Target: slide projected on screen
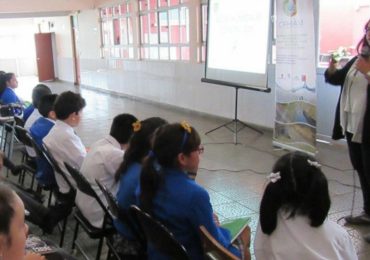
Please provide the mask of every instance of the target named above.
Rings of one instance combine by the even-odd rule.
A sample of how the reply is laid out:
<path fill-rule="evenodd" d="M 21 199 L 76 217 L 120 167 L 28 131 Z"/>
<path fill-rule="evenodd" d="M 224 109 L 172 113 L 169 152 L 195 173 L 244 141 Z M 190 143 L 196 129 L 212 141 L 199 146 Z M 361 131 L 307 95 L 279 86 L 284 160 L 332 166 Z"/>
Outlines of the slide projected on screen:
<path fill-rule="evenodd" d="M 210 0 L 209 4 L 208 35 L 206 69 L 206 79 L 216 80 L 245 85 L 249 87 L 266 88 L 266 83 L 267 77 L 266 73 L 268 42 L 269 39 L 270 9 L 271 0 Z"/>

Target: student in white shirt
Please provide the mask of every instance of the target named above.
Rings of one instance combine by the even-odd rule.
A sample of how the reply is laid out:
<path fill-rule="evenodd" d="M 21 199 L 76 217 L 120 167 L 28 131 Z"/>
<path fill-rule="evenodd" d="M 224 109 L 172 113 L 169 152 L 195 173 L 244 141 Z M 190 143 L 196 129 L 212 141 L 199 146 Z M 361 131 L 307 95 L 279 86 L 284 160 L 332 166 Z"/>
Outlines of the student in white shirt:
<path fill-rule="evenodd" d="M 82 115 L 82 110 L 86 105 L 85 100 L 79 94 L 68 91 L 60 94 L 54 104 L 54 110 L 57 120 L 54 126 L 43 140 L 44 143 L 51 153 L 57 162 L 59 166 L 65 173 L 72 184 L 76 187 L 75 183 L 65 167 L 63 162 L 65 162 L 79 170 L 86 155 L 86 149 L 81 140 L 75 133 L 73 128 L 79 125 Z M 69 194 L 70 188 L 61 175 L 56 173 L 55 176 L 60 193 L 65 194 Z"/>
<path fill-rule="evenodd" d="M 30 115 L 25 122 L 24 128 L 28 131 L 29 131 L 34 122 L 42 116 L 39 112 L 38 108 L 39 106 L 40 101 L 43 96 L 52 94 L 52 93 L 49 87 L 43 84 L 38 84 L 33 88 L 32 95 L 32 106 L 34 107 L 33 111 Z M 26 146 L 26 148 L 27 152 L 30 157 L 35 157 L 36 155 L 34 150 L 30 147 Z"/>
<path fill-rule="evenodd" d="M 133 123 L 137 121 L 136 117 L 130 114 L 119 114 L 113 120 L 109 135 L 98 141 L 91 146 L 87 155 L 83 162 L 80 171 L 86 178 L 101 199 L 104 204 L 106 201 L 104 196 L 94 180 L 97 179 L 109 189 L 114 195 L 117 190 L 117 184 L 114 178 L 115 173 L 123 160 L 124 150 L 126 150 L 129 141 L 133 133 Z M 76 204 L 81 211 L 85 218 L 89 220 L 90 224 L 98 228 L 102 227 L 104 217 L 104 213 L 97 201 L 93 198 L 78 190 L 77 189 Z"/>
<path fill-rule="evenodd" d="M 275 164 L 272 172 L 268 177 L 269 181 L 263 195 L 260 207 L 260 222 L 257 229 L 254 245 L 254 249 L 256 260 L 294 260 L 298 259 L 311 260 L 329 259 L 334 260 L 357 260 L 356 252 L 350 237 L 345 229 L 327 218 L 330 206 L 330 200 L 327 179 L 320 169 L 320 165 L 314 158 L 300 152 L 293 152 L 282 156 Z"/>

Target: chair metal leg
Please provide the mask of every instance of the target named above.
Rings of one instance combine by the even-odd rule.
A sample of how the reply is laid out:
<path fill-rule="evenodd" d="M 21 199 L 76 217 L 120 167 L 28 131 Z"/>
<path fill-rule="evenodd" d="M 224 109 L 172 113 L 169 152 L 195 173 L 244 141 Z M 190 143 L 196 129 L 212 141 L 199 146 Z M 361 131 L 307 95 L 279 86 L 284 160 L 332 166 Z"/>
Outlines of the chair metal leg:
<path fill-rule="evenodd" d="M 52 188 L 49 193 L 49 195 L 47 207 L 50 207 L 52 198 Z"/>
<path fill-rule="evenodd" d="M 64 239 L 66 228 L 67 223 L 68 219 L 68 215 L 63 221 L 63 224 L 61 232 L 61 237 L 59 246 L 62 247 L 63 247 Z"/>
<path fill-rule="evenodd" d="M 79 222 L 77 221 L 76 220 L 76 224 L 73 237 L 72 244 L 72 251 L 74 250 L 76 245 L 75 243 L 77 238 L 79 226 Z"/>
<path fill-rule="evenodd" d="M 99 240 L 98 250 L 97 251 L 96 260 L 100 260 L 101 253 L 104 239 L 104 237 L 101 237 Z"/>

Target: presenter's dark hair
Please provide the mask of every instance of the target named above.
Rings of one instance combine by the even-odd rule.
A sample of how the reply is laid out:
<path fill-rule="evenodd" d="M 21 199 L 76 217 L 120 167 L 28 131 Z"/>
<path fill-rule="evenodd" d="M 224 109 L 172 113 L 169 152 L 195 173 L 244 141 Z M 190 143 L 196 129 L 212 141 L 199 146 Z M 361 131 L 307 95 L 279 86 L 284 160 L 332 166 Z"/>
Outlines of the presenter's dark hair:
<path fill-rule="evenodd" d="M 38 107 L 39 112 L 42 116 L 47 118 L 49 114 L 49 112 L 53 110 L 54 104 L 58 96 L 57 94 L 48 94 L 46 95 L 45 95 L 40 99 Z"/>
<path fill-rule="evenodd" d="M 12 204 L 14 203 L 15 199 L 15 195 L 13 191 L 8 187 L 3 184 L 0 184 L 0 234 L 2 234 L 8 237 L 8 244 L 10 244 L 11 243 L 9 234 L 10 232 L 11 221 L 14 216 L 15 212 L 15 211 Z"/>
<path fill-rule="evenodd" d="M 134 132 L 129 142 L 129 145 L 123 156 L 123 161 L 117 171 L 114 179 L 118 182 L 120 179 L 122 174 L 125 174 L 128 168 L 131 164 L 136 162 L 141 163 L 143 159 L 147 156 L 151 148 L 151 142 L 153 134 L 157 128 L 167 123 L 167 121 L 159 117 L 152 117 L 144 120 L 140 122 L 141 126 L 139 131 Z"/>
<path fill-rule="evenodd" d="M 52 93 L 49 87 L 43 84 L 38 84 L 33 88 L 32 95 L 32 103 L 35 108 L 39 108 L 39 104 L 42 97 L 44 96 Z"/>
<path fill-rule="evenodd" d="M 364 30 L 364 35 L 358 43 L 356 49 L 358 54 L 359 53 L 360 55 L 361 51 L 361 48 L 364 46 L 366 46 L 370 48 L 370 46 L 366 39 L 366 31 L 368 26 L 370 26 L 370 19 L 365 23 Z"/>
<path fill-rule="evenodd" d="M 61 93 L 56 100 L 54 106 L 54 110 L 56 114 L 57 119 L 62 120 L 64 120 L 68 118 L 72 113 L 76 113 L 78 114 L 86 105 L 85 99 L 82 98 L 80 94 L 72 92 L 73 91 L 67 91 L 62 93 Z"/>
<path fill-rule="evenodd" d="M 129 140 L 133 133 L 133 128 L 132 124 L 137 121 L 136 117 L 130 114 L 121 114 L 116 116 L 113 120 L 110 131 L 110 135 L 116 139 L 120 144 L 124 144 L 128 143 Z"/>
<path fill-rule="evenodd" d="M 274 183 L 270 181 L 267 185 L 262 198 L 260 208 L 260 222 L 263 233 L 270 235 L 276 229 L 277 223 L 277 217 L 279 210 L 285 211 L 291 218 L 297 215 L 303 215 L 309 217 L 311 227 L 319 227 L 324 221 L 327 216 L 330 206 L 330 200 L 327 180 L 320 168 L 309 163 L 317 161 L 314 158 L 301 152 L 291 152 L 281 157 L 275 164 L 273 168 L 273 173 L 280 172 L 281 178 Z"/>
<path fill-rule="evenodd" d="M 141 187 L 140 204 L 143 210 L 152 214 L 153 200 L 163 180 L 163 175 L 167 172 L 160 170 L 164 168 L 179 168 L 178 160 L 178 156 L 181 152 L 188 156 L 192 152 L 198 149 L 201 141 L 198 132 L 191 126 L 191 133 L 189 133 L 178 123 L 161 126 L 156 132 L 153 139 L 152 154 L 145 159 L 142 170 L 140 183 Z M 188 136 L 184 138 L 185 135 L 189 135 Z"/>

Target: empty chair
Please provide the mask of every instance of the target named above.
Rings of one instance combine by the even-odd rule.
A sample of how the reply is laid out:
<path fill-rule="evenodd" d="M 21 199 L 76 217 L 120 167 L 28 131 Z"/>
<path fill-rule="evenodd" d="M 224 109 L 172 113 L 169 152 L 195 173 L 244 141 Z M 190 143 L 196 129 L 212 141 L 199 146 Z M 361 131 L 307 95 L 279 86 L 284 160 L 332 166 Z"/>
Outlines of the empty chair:
<path fill-rule="evenodd" d="M 132 215 L 136 216 L 137 220 L 142 228 L 148 242 L 148 246 L 152 246 L 156 248 L 160 253 L 172 259 L 181 260 L 188 260 L 190 259 L 184 246 L 179 243 L 173 235 L 163 224 L 156 220 L 136 206 L 132 205 L 130 208 Z"/>

